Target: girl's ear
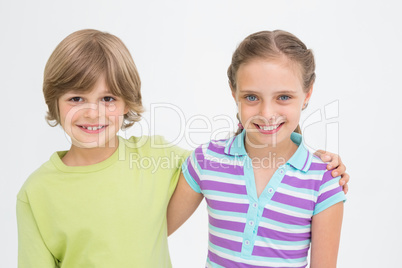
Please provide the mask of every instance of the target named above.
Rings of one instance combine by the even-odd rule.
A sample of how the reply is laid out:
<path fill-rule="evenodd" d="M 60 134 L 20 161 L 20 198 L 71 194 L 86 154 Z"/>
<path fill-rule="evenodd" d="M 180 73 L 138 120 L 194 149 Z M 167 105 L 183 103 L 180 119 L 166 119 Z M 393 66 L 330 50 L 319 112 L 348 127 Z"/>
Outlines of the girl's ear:
<path fill-rule="evenodd" d="M 303 107 L 307 104 L 308 104 L 309 101 L 313 91 L 313 85 L 312 85 L 306 95 L 304 102 Z"/>

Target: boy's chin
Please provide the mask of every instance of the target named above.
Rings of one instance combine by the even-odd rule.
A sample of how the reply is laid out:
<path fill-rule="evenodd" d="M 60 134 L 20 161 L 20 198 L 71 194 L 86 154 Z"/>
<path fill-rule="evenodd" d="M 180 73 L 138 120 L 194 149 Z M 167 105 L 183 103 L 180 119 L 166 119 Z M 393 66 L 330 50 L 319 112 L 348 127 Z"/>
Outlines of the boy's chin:
<path fill-rule="evenodd" d="M 88 149 L 99 148 L 101 147 L 99 143 L 100 142 L 81 142 L 75 141 L 71 144 L 75 147 L 82 149 Z"/>

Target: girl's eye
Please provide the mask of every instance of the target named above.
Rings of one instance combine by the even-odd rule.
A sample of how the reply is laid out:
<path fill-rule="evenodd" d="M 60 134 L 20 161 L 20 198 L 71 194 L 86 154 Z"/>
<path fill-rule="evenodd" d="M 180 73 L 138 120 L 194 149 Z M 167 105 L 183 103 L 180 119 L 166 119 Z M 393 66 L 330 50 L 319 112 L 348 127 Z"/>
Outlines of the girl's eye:
<path fill-rule="evenodd" d="M 80 97 L 72 97 L 70 100 L 70 101 L 75 102 L 81 102 L 83 99 Z"/>
<path fill-rule="evenodd" d="M 115 100 L 116 99 L 110 96 L 105 96 L 107 97 L 103 97 L 102 100 L 102 101 L 107 102 L 111 102 Z"/>
<path fill-rule="evenodd" d="M 257 100 L 257 97 L 253 95 L 248 95 L 247 97 L 246 95 L 246 99 L 249 101 L 253 101 L 252 102 Z"/>
<path fill-rule="evenodd" d="M 279 100 L 284 101 L 291 99 L 290 98 L 290 96 L 284 95 L 283 95 L 279 97 Z"/>

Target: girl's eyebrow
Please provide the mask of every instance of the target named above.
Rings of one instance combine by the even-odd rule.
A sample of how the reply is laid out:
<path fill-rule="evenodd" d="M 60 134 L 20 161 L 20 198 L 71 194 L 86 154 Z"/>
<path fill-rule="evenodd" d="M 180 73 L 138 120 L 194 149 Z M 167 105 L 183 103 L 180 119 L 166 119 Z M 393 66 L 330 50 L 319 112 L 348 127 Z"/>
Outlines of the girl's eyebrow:
<path fill-rule="evenodd" d="M 245 93 L 254 94 L 258 94 L 259 92 L 251 90 L 239 90 L 240 93 Z"/>
<path fill-rule="evenodd" d="M 293 94 L 298 93 L 296 91 L 288 90 L 281 90 L 283 91 L 274 92 L 277 94 Z"/>
<path fill-rule="evenodd" d="M 273 93 L 278 94 L 294 94 L 298 92 L 291 90 L 279 90 L 281 91 L 276 91 Z M 257 94 L 261 93 L 261 92 L 250 90 L 239 90 L 240 93 Z"/>

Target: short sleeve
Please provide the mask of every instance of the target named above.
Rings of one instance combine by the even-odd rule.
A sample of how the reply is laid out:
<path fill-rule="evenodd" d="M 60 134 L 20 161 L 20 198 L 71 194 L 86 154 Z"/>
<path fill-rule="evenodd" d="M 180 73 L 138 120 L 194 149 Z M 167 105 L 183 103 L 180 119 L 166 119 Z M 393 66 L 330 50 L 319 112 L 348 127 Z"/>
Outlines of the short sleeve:
<path fill-rule="evenodd" d="M 200 170 L 199 166 L 197 162 L 196 153 L 200 148 L 200 147 L 193 151 L 189 156 L 182 165 L 182 171 L 185 178 L 187 182 L 194 191 L 198 193 L 201 193 L 200 182 Z"/>
<path fill-rule="evenodd" d="M 177 170 L 173 175 L 170 182 L 169 187 L 168 193 L 169 199 L 171 198 L 176 188 L 180 174 L 180 170 Z"/>
<path fill-rule="evenodd" d="M 172 196 L 175 189 L 176 188 L 181 171 L 182 164 L 184 163 L 186 158 L 187 158 L 191 151 L 187 150 L 175 145 L 172 145 L 166 140 L 161 136 L 154 136 L 157 139 L 156 143 L 160 146 L 167 145 L 164 147 L 165 153 L 166 158 L 162 159 L 161 164 L 161 168 L 164 168 L 164 159 L 168 159 L 169 165 L 172 170 L 172 175 L 170 181 L 168 193 L 170 198 Z"/>
<path fill-rule="evenodd" d="M 318 195 L 317 200 L 313 214 L 315 215 L 328 208 L 340 202 L 346 201 L 346 197 L 342 189 L 342 186 L 339 185 L 340 176 L 333 178 L 330 171 L 326 171 L 323 175 Z"/>

